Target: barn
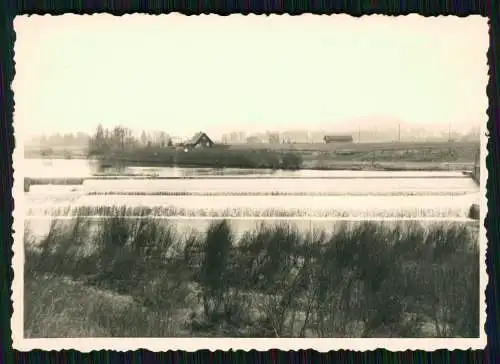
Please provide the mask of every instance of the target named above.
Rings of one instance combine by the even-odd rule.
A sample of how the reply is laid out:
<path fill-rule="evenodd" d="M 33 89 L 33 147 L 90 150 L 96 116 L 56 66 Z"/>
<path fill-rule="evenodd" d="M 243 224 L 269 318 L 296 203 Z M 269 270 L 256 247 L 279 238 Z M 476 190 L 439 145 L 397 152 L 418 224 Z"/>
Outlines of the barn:
<path fill-rule="evenodd" d="M 353 142 L 353 138 L 352 135 L 325 135 L 323 139 L 325 143 L 329 144 L 330 143 L 348 143 Z"/>
<path fill-rule="evenodd" d="M 193 148 L 209 148 L 213 146 L 214 142 L 203 132 L 198 132 L 187 142 L 184 144 L 186 147 Z"/>

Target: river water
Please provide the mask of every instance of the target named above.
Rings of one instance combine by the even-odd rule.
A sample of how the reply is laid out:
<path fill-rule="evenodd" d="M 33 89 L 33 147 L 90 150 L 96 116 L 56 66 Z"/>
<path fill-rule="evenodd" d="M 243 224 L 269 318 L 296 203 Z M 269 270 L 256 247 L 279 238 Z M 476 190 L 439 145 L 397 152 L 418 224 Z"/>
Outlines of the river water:
<path fill-rule="evenodd" d="M 227 168 L 223 169 L 207 168 L 154 167 L 150 166 L 102 166 L 98 161 L 82 159 L 24 159 L 23 166 L 26 177 L 39 178 L 84 178 L 117 175 L 121 176 L 154 177 L 192 177 L 217 176 L 248 177 L 252 176 L 275 177 L 312 178 L 326 177 L 425 177 L 439 176 L 444 177 L 461 177 L 463 173 L 455 171 L 431 172 L 421 171 L 371 171 L 327 170 L 304 170 L 292 171 L 261 169 L 245 169 Z"/>

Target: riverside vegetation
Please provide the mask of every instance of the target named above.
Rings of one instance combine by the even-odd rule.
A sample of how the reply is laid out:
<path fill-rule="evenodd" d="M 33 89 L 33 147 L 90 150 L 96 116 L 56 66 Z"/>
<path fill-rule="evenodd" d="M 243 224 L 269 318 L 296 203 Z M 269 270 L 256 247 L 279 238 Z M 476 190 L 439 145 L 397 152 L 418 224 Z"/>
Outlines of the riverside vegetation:
<path fill-rule="evenodd" d="M 390 170 L 446 170 L 455 168 L 459 169 L 468 168 L 474 161 L 474 155 L 477 147 L 475 143 L 455 144 L 446 145 L 445 143 L 414 146 L 410 144 L 396 148 L 394 143 L 384 143 L 377 148 L 372 145 L 373 150 L 361 145 L 339 146 L 322 145 L 316 146 L 312 145 L 310 150 L 293 149 L 270 145 L 265 148 L 254 148 L 244 145 L 236 147 L 230 146 L 216 146 L 200 150 L 194 149 L 187 151 L 170 147 L 131 147 L 122 149 L 118 148 L 111 150 L 91 150 L 88 155 L 102 160 L 104 164 L 111 164 L 165 166 L 193 167 L 229 168 L 275 169 L 289 170 L 308 169 L 328 170 L 363 169 Z M 384 144 L 388 150 L 383 149 Z"/>
<path fill-rule="evenodd" d="M 373 168 L 380 169 L 430 169 L 469 168 L 479 150 L 479 133 L 457 134 L 452 135 L 448 134 L 432 140 L 394 140 L 394 133 L 385 130 L 363 132 L 363 139 L 358 129 L 358 141 L 354 143 L 336 143 L 326 144 L 322 142 L 322 136 L 317 135 L 305 143 L 303 131 L 291 138 L 276 132 L 267 132 L 267 137 L 262 134 L 257 138 L 247 138 L 245 142 L 214 144 L 215 149 L 235 152 L 229 158 L 235 160 L 231 165 L 237 165 L 236 160 L 243 159 L 246 164 L 256 169 L 259 164 L 276 165 L 276 157 L 280 158 L 287 152 L 292 153 L 302 159 L 302 168 L 315 169 Z M 184 160 L 180 152 L 184 148 L 173 141 L 165 131 L 143 131 L 139 134 L 132 130 L 121 125 L 107 128 L 99 124 L 92 135 L 82 133 L 45 136 L 35 138 L 26 144 L 24 152 L 25 158 L 85 158 L 89 156 L 97 156 L 144 164 L 155 163 L 173 167 L 172 162 L 211 166 L 211 160 L 200 155 Z M 256 151 L 262 152 L 249 158 L 241 156 Z M 164 163 L 158 156 L 165 155 Z M 172 155 L 181 158 L 172 160 Z M 224 161 L 219 160 L 218 166 Z M 226 142 L 230 139 L 223 138 Z"/>
<path fill-rule="evenodd" d="M 154 140 L 143 133 L 140 137 L 134 137 L 132 130 L 119 126 L 109 129 L 98 126 L 96 132 L 88 138 L 88 147 L 70 148 L 48 148 L 31 147 L 25 149 L 25 158 L 96 158 L 102 160 L 105 165 L 129 164 L 188 167 L 233 168 L 274 169 L 294 170 L 299 169 L 322 169 L 326 170 L 347 169 L 410 170 L 441 170 L 470 168 L 479 149 L 479 143 L 467 141 L 453 142 L 400 142 L 331 144 L 313 143 L 268 143 L 216 144 L 212 147 L 201 150 L 191 148 L 186 152 L 182 146 L 175 147 L 165 132 L 161 132 Z"/>
<path fill-rule="evenodd" d="M 79 217 L 71 220 L 55 221 L 46 237 L 37 242 L 27 228 L 25 235 L 25 267 L 24 320 L 26 337 L 350 337 L 479 337 L 479 262 L 478 227 L 441 221 L 426 225 L 414 221 L 394 223 L 380 222 L 332 223 L 331 229 L 298 230 L 289 222 L 275 222 L 236 236 L 227 220 L 215 220 L 204 233 L 178 234 L 172 221 L 115 217 L 96 221 Z"/>
<path fill-rule="evenodd" d="M 192 149 L 186 152 L 182 149 L 176 149 L 171 147 L 159 148 L 135 148 L 127 150 L 118 150 L 100 153 L 96 152 L 91 153 L 90 156 L 99 158 L 105 163 L 120 164 L 143 164 L 159 166 L 196 167 L 225 168 L 279 169 L 288 170 L 296 170 L 301 168 L 302 164 L 301 156 L 295 153 L 278 151 L 262 150 L 229 150 L 217 147 L 201 149 Z"/>
<path fill-rule="evenodd" d="M 136 163 L 154 165 L 188 167 L 237 168 L 253 168 L 294 170 L 300 168 L 302 162 L 300 156 L 291 152 L 283 151 L 259 150 L 229 150 L 226 146 L 218 144 L 211 148 L 195 149 L 181 146 L 175 147 L 170 139 L 164 134 L 158 143 L 152 144 L 146 137 L 138 139 L 132 136 L 132 130 L 118 126 L 111 130 L 105 129 L 99 125 L 95 134 L 89 139 L 88 152 L 88 157 L 96 157 L 107 163 L 120 163 L 131 164 Z"/>
<path fill-rule="evenodd" d="M 323 208 L 319 207 L 306 209 L 302 207 L 292 208 L 257 208 L 221 207 L 217 208 L 203 207 L 195 207 L 187 208 L 172 206 L 139 206 L 117 205 L 103 206 L 67 206 L 54 208 L 49 206 L 27 208 L 28 215 L 48 216 L 52 214 L 58 216 L 94 216 L 111 217 L 116 215 L 130 217 L 189 217 L 193 218 L 216 217 L 224 218 L 231 217 L 283 217 L 309 217 L 336 218 L 356 217 L 403 218 L 443 218 L 447 217 L 456 218 L 478 218 L 479 211 L 474 207 L 443 207 L 429 206 L 428 208 L 416 207 L 403 208 L 399 207 L 375 210 L 368 210 L 361 207 L 353 208 Z M 61 200 L 67 203 L 66 197 L 62 196 Z M 110 194 L 102 196 L 113 196 Z M 56 198 L 51 199 L 57 202 Z"/>

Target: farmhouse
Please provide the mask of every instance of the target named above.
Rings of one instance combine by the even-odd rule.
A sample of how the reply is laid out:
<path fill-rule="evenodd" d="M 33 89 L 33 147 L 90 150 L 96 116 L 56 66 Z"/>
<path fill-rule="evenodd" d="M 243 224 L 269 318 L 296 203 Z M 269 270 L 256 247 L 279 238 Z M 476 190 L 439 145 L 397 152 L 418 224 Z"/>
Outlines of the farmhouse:
<path fill-rule="evenodd" d="M 328 144 L 331 143 L 340 143 L 353 142 L 353 138 L 352 135 L 326 135 L 325 137 L 324 135 L 323 141 Z"/>
<path fill-rule="evenodd" d="M 183 145 L 190 148 L 209 148 L 213 146 L 214 142 L 203 132 L 198 132 L 187 142 Z"/>

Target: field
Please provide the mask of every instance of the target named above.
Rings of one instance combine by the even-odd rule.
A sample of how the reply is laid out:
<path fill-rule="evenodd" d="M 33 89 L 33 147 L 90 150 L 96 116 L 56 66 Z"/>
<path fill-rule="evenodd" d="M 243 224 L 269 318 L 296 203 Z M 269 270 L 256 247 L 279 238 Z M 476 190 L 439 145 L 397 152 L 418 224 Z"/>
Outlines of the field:
<path fill-rule="evenodd" d="M 478 225 L 448 222 L 419 223 L 414 221 L 396 222 L 324 222 L 312 231 L 285 220 L 263 223 L 237 231 L 228 220 L 212 220 L 203 230 L 179 231 L 177 221 L 115 217 L 98 220 L 79 218 L 54 222 L 43 240 L 36 239 L 27 226 L 25 233 L 25 337 L 380 337 L 477 337 L 479 332 L 479 274 Z"/>
<path fill-rule="evenodd" d="M 350 153 L 362 152 L 383 151 L 430 150 L 439 150 L 450 149 L 467 150 L 473 148 L 479 148 L 479 143 L 469 142 L 393 142 L 363 143 L 301 143 L 279 144 L 255 143 L 251 144 L 247 143 L 229 145 L 229 149 L 237 149 L 244 150 L 249 149 L 253 150 L 262 149 L 268 149 L 282 151 L 318 151 L 325 152 L 338 151 L 340 155 L 350 155 Z"/>
<path fill-rule="evenodd" d="M 327 144 L 323 143 L 279 144 L 274 145 L 264 144 L 255 144 L 231 145 L 228 149 L 241 150 L 251 150 L 268 149 L 283 152 L 287 151 L 296 153 L 301 156 L 303 168 L 320 169 L 343 169 L 347 168 L 393 170 L 425 169 L 430 170 L 451 169 L 453 165 L 441 165 L 441 163 L 456 163 L 460 169 L 474 162 L 475 155 L 479 149 L 479 143 L 463 142 L 391 142 L 389 143 L 349 143 Z"/>

